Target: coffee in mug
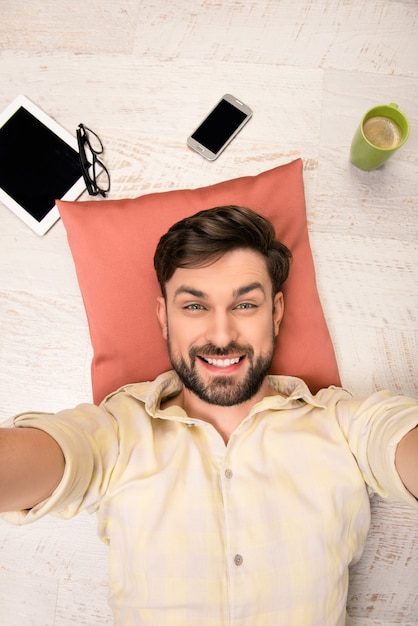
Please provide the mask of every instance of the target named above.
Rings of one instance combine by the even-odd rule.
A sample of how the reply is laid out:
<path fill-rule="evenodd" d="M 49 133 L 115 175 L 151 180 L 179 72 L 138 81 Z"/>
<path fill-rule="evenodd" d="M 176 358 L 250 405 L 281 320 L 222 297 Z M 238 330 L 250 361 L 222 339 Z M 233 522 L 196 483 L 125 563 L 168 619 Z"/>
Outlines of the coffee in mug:
<path fill-rule="evenodd" d="M 398 147 L 402 140 L 402 130 L 395 121 L 389 118 L 381 116 L 375 116 L 366 120 L 363 125 L 363 133 L 367 140 L 373 145 L 383 149 L 392 149 Z"/>
<path fill-rule="evenodd" d="M 393 103 L 389 105 L 380 105 L 372 108 L 365 114 L 354 136 L 351 147 L 350 160 L 356 166 L 366 171 L 375 169 L 380 166 L 399 148 L 405 143 L 409 133 L 409 123 L 407 118 L 399 109 L 397 104 Z"/>

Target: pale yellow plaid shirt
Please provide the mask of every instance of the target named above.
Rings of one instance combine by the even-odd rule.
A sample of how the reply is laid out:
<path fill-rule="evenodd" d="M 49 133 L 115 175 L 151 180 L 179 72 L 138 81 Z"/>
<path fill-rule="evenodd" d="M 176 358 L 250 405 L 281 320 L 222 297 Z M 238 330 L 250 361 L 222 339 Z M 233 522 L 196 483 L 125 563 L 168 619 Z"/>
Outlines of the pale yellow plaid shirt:
<path fill-rule="evenodd" d="M 232 435 L 227 446 L 211 424 L 190 418 L 179 408 L 159 409 L 161 398 L 172 396 L 180 390 L 177 376 L 170 371 L 151 383 L 131 385 L 110 396 L 100 407 L 85 405 L 53 415 L 27 414 L 14 419 L 15 426 L 35 426 L 48 432 L 61 444 L 67 461 L 64 479 L 52 497 L 28 512 L 4 514 L 11 523 L 26 523 L 52 511 L 69 518 L 84 509 L 98 514 L 100 538 L 109 545 L 110 573 L 110 601 L 117 626 L 340 626 L 344 625 L 349 565 L 360 558 L 369 524 L 369 501 L 366 484 L 381 495 L 403 500 L 418 508 L 417 502 L 404 488 L 394 468 L 395 447 L 401 437 L 418 423 L 418 405 L 412 400 L 380 392 L 367 399 L 354 399 L 343 389 L 329 388 L 312 397 L 302 380 L 272 376 L 270 384 L 287 397 L 271 396 L 258 403 Z"/>

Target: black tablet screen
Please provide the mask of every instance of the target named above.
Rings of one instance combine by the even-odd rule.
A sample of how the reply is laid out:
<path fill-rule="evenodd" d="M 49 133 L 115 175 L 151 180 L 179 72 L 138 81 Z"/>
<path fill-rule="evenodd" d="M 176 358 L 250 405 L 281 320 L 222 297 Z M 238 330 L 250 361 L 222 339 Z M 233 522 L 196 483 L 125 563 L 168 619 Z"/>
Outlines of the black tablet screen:
<path fill-rule="evenodd" d="M 0 187 L 14 200 L 31 214 L 39 223 L 55 205 L 55 200 L 63 197 L 66 192 L 72 187 L 81 176 L 81 170 L 77 151 L 72 148 L 63 140 L 43 124 L 24 108 L 20 107 L 6 123 L 0 128 Z"/>

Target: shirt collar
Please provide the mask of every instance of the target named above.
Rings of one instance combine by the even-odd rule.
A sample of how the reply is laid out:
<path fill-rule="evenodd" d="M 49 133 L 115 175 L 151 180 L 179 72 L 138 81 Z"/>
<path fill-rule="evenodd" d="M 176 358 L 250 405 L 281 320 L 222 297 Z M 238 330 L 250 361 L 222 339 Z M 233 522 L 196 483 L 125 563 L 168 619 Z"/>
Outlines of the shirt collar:
<path fill-rule="evenodd" d="M 273 375 L 269 376 L 269 385 L 281 394 L 280 396 L 273 396 L 267 397 L 261 402 L 268 401 L 274 401 L 281 407 L 296 402 L 300 403 L 302 401 L 313 406 L 320 408 L 326 408 L 326 405 L 318 401 L 316 397 L 313 396 L 305 382 L 300 378 L 289 376 L 274 376 Z"/>
<path fill-rule="evenodd" d="M 274 410 L 294 408 L 303 402 L 319 408 L 326 408 L 324 404 L 317 401 L 303 380 L 289 376 L 269 376 L 269 385 L 281 395 L 267 396 L 260 402 L 255 405 L 251 413 L 257 413 L 268 409 Z M 164 417 L 160 407 L 161 402 L 178 394 L 182 390 L 182 385 L 176 373 L 171 370 L 157 377 L 154 381 L 129 385 L 124 388 L 125 392 L 144 403 L 147 413 L 152 417 Z M 190 417 L 179 407 L 175 410 L 176 418 L 186 421 L 190 421 Z M 170 414 L 173 415 L 173 407 L 170 407 Z"/>

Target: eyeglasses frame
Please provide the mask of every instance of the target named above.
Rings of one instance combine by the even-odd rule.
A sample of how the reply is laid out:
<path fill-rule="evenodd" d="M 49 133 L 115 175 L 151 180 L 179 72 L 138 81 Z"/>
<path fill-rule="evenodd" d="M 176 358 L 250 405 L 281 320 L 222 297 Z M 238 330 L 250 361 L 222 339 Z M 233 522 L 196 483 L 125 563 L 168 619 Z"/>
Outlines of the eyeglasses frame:
<path fill-rule="evenodd" d="M 110 189 L 110 177 L 109 172 L 103 162 L 99 159 L 97 155 L 101 155 L 104 151 L 102 142 L 98 135 L 88 127 L 81 123 L 78 127 L 76 131 L 77 140 L 79 152 L 79 158 L 82 175 L 89 195 L 95 196 L 100 195 L 105 198 Z M 97 166 L 103 170 L 107 176 L 108 184 L 106 189 L 101 188 L 98 183 L 96 171 Z M 91 143 L 88 135 L 89 133 L 95 137 L 100 146 L 100 150 L 94 149 Z M 92 163 L 90 163 L 86 155 L 85 144 L 87 144 L 92 156 Z M 92 168 L 93 176 L 90 173 L 90 168 Z"/>

